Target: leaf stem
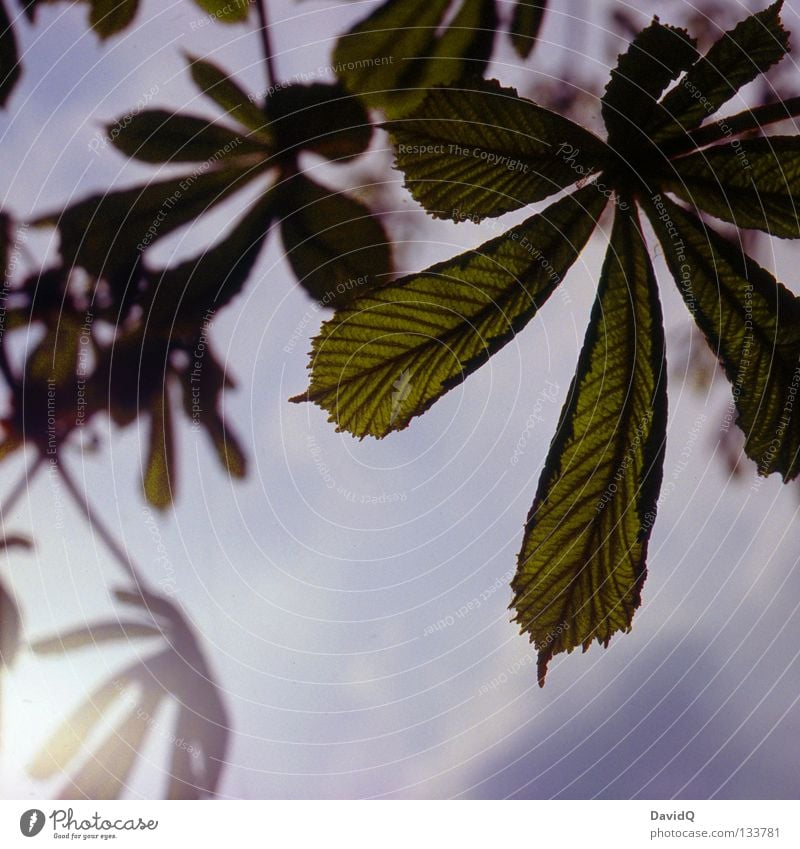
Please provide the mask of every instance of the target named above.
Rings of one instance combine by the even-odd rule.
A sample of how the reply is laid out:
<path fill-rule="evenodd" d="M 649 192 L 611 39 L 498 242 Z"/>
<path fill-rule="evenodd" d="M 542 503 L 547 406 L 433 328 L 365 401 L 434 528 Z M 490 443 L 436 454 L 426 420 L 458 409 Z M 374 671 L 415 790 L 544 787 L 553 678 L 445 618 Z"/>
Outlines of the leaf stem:
<path fill-rule="evenodd" d="M 88 493 L 81 491 L 59 458 L 56 466 L 63 482 L 70 495 L 83 514 L 89 524 L 92 531 L 96 533 L 132 580 L 138 592 L 143 596 L 146 591 L 145 583 L 140 577 L 132 560 L 111 532 L 100 519 L 88 500 Z"/>
<path fill-rule="evenodd" d="M 277 76 L 273 54 L 270 32 L 270 26 L 268 17 L 266 4 L 267 0 L 256 0 L 256 5 L 259 21 L 262 49 L 264 54 L 267 90 L 271 89 L 277 81 Z"/>
<path fill-rule="evenodd" d="M 19 498 L 26 492 L 31 480 L 44 462 L 44 455 L 38 454 L 26 469 L 21 477 L 8 493 L 0 506 L 0 522 L 5 523 L 5 517 L 8 512 L 12 510 Z"/>

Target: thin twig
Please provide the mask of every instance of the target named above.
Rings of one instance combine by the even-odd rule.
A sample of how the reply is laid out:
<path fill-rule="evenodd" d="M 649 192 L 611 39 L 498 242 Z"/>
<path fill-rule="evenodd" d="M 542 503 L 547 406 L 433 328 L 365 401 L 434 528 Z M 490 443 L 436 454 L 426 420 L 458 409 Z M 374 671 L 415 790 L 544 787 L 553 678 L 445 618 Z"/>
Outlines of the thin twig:
<path fill-rule="evenodd" d="M 39 453 L 25 470 L 23 474 L 7 495 L 0 506 L 0 521 L 5 522 L 5 517 L 8 512 L 12 510 L 19 498 L 26 492 L 31 480 L 44 462 L 44 456 Z"/>
<path fill-rule="evenodd" d="M 271 42 L 270 29 L 266 5 L 266 0 L 256 0 L 256 6 L 258 14 L 263 54 L 264 53 L 267 88 L 269 90 L 274 86 L 277 81 L 277 77 L 272 48 Z"/>
<path fill-rule="evenodd" d="M 56 465 L 62 481 L 76 504 L 81 510 L 90 526 L 97 534 L 115 558 L 131 578 L 137 590 L 141 595 L 146 592 L 145 583 L 140 577 L 133 562 L 125 550 L 117 541 L 115 537 L 99 518 L 88 500 L 88 494 L 80 490 L 60 460 Z"/>

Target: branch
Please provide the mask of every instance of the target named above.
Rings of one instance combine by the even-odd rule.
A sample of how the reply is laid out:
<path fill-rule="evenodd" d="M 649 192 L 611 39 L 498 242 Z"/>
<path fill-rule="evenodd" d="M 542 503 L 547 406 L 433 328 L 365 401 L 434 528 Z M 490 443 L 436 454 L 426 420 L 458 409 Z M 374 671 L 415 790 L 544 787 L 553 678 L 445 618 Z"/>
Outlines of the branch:
<path fill-rule="evenodd" d="M 277 77 L 271 42 L 270 29 L 266 5 L 267 0 L 256 0 L 256 5 L 259 21 L 262 48 L 264 56 L 267 86 L 268 90 L 272 88 L 277 81 Z"/>
<path fill-rule="evenodd" d="M 19 498 L 26 492 L 31 480 L 44 462 L 44 455 L 39 453 L 25 470 L 22 476 L 13 487 L 0 505 L 0 522 L 5 523 L 5 517 L 8 512 L 12 510 Z"/>
<path fill-rule="evenodd" d="M 99 518 L 89 502 L 87 493 L 80 490 L 62 463 L 59 458 L 56 466 L 63 482 L 70 495 L 85 517 L 91 528 L 100 538 L 132 580 L 139 594 L 143 596 L 147 592 L 144 581 L 140 577 L 136 567 L 124 548 L 118 543 L 115 537 Z"/>

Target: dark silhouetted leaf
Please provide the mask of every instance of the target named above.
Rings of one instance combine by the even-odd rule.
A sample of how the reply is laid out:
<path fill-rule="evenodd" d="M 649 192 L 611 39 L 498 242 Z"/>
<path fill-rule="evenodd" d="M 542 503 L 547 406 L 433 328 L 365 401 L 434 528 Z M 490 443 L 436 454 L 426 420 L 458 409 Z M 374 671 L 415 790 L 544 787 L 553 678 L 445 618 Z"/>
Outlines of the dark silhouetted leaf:
<path fill-rule="evenodd" d="M 696 208 L 743 228 L 756 228 L 778 237 L 800 238 L 800 137 L 783 136 L 743 140 L 735 146 L 721 145 L 673 161 L 674 176 L 665 180 L 662 186 L 690 203 Z"/>
<path fill-rule="evenodd" d="M 267 141 L 269 141 L 265 114 L 259 107 L 239 86 L 234 79 L 227 75 L 217 66 L 209 61 L 186 54 L 192 78 L 198 88 L 234 119 L 243 125 L 256 132 Z"/>
<path fill-rule="evenodd" d="M 761 475 L 779 472 L 786 481 L 796 477 L 800 469 L 800 403 L 795 402 L 800 385 L 800 300 L 740 250 L 698 219 L 665 198 L 659 198 L 662 208 L 648 207 L 654 228 L 662 243 L 666 261 L 694 318 L 723 367 L 732 386 L 738 414 L 737 423 L 746 436 L 745 451 L 757 464 Z"/>
<path fill-rule="evenodd" d="M 213 124 L 202 118 L 159 110 L 147 110 L 130 117 L 122 130 L 122 120 L 109 125 L 108 129 L 113 145 L 129 157 L 152 163 L 221 161 L 230 156 L 259 155 L 267 159 L 270 151 L 259 143 L 243 137 L 233 129 L 217 124 Z"/>
<path fill-rule="evenodd" d="M 153 183 L 146 186 L 92 196 L 69 207 L 62 213 L 45 216 L 34 223 L 41 225 L 58 226 L 61 237 L 61 254 L 66 266 L 79 265 L 94 275 L 108 277 L 120 274 L 128 275 L 143 251 L 153 243 L 194 219 L 241 188 L 264 171 L 264 166 L 257 168 L 202 168 L 186 176 Z"/>
<path fill-rule="evenodd" d="M 788 34 L 782 26 L 779 15 L 784 0 L 779 0 L 765 10 L 749 17 L 721 37 L 689 70 L 686 75 L 662 100 L 663 109 L 656 114 L 646 130 L 655 142 L 660 143 L 671 137 L 678 136 L 696 127 L 736 94 L 738 90 L 782 59 L 788 50 Z"/>
<path fill-rule="evenodd" d="M 84 647 L 112 641 L 126 641 L 137 638 L 144 638 L 162 635 L 162 630 L 156 627 L 144 623 L 132 621 L 110 621 L 96 624 L 92 626 L 79 628 L 54 637 L 36 641 L 31 644 L 31 648 L 35 653 L 45 655 L 60 654 Z"/>
<path fill-rule="evenodd" d="M 110 37 L 124 30 L 133 20 L 138 10 L 139 0 L 90 0 L 91 4 L 90 17 L 90 23 L 95 32 L 103 39 Z"/>
<path fill-rule="evenodd" d="M 4 107 L 19 77 L 21 72 L 15 34 L 5 5 L 5 0 L 0 0 L 0 107 Z"/>
<path fill-rule="evenodd" d="M 408 118 L 388 124 L 396 150 L 396 165 L 406 174 L 406 186 L 415 198 L 434 216 L 459 220 L 499 215 L 541 200 L 592 173 L 608 161 L 608 150 L 602 142 L 587 131 L 561 116 L 520 97 L 513 88 L 503 88 L 495 81 L 475 81 L 467 88 L 443 88 L 433 90 L 418 109 Z"/>
<path fill-rule="evenodd" d="M 308 392 L 294 401 L 310 400 L 323 407 L 338 427 L 359 436 L 372 435 L 380 438 L 402 428 L 483 363 L 522 329 L 548 298 L 588 241 L 606 201 L 594 186 L 587 186 L 499 237 L 472 251 L 358 297 L 323 325 L 320 335 L 314 340 L 311 358 L 312 377 Z"/>
<path fill-rule="evenodd" d="M 643 143 L 638 130 L 649 122 L 657 106 L 657 101 L 669 84 L 690 67 L 697 58 L 696 43 L 685 30 L 663 25 L 657 19 L 638 34 L 625 53 L 619 56 L 618 65 L 612 72 L 602 100 L 602 115 L 609 134 L 610 147 L 627 152 L 629 147 Z"/>
<path fill-rule="evenodd" d="M 146 307 L 149 326 L 170 336 L 175 334 L 196 333 L 209 310 L 217 310 L 228 304 L 241 290 L 252 271 L 271 226 L 274 206 L 274 192 L 268 192 L 255 202 L 225 238 L 205 252 L 174 267 L 148 272 L 151 285 L 151 293 Z"/>
<path fill-rule="evenodd" d="M 199 7 L 208 13 L 213 19 L 222 23 L 239 23 L 247 20 L 249 10 L 252 0 L 193 0 Z"/>
<path fill-rule="evenodd" d="M 279 214 L 281 218 L 281 233 L 288 260 L 300 284 L 314 298 L 327 306 L 337 306 L 367 288 L 385 282 L 392 269 L 389 240 L 379 220 L 361 203 L 345 195 L 333 192 L 302 175 L 298 175 L 281 187 Z"/>
<path fill-rule="evenodd" d="M 494 0 L 461 0 L 457 11 L 444 30 L 440 31 L 454 5 L 450 0 L 389 0 L 338 40 L 333 57 L 334 68 L 348 90 L 361 97 L 370 106 L 382 109 L 392 117 L 403 114 L 420 102 L 427 89 L 437 85 L 452 83 L 466 76 L 478 76 L 483 73 L 492 50 L 497 22 Z"/>
<path fill-rule="evenodd" d="M 187 416 L 204 429 L 209 437 L 223 467 L 231 477 L 243 478 L 246 473 L 246 458 L 238 440 L 231 431 L 221 407 L 224 389 L 231 386 L 231 382 L 217 360 L 208 342 L 204 342 L 205 348 L 202 360 L 193 359 L 182 376 L 183 405 Z"/>
<path fill-rule="evenodd" d="M 269 122 L 269 130 L 273 134 L 278 155 L 293 157 L 303 150 L 311 151 L 334 161 L 344 161 L 362 153 L 367 149 L 372 135 L 372 126 L 362 103 L 338 85 L 315 83 L 309 85 L 295 84 L 277 90 L 266 101 L 265 112 Z"/>
<path fill-rule="evenodd" d="M 615 632 L 629 630 L 646 574 L 646 551 L 660 486 L 666 433 L 666 369 L 661 311 L 653 272 L 634 214 L 617 213 L 587 336 L 527 522 L 513 585 L 516 620 L 538 648 L 538 681 L 543 685 L 548 663 L 554 654 L 581 646 L 586 650 L 595 639 L 605 646 Z"/>
<path fill-rule="evenodd" d="M 514 8 L 514 16 L 511 20 L 511 41 L 520 58 L 527 59 L 536 44 L 547 7 L 547 0 L 517 0 L 517 4 Z"/>

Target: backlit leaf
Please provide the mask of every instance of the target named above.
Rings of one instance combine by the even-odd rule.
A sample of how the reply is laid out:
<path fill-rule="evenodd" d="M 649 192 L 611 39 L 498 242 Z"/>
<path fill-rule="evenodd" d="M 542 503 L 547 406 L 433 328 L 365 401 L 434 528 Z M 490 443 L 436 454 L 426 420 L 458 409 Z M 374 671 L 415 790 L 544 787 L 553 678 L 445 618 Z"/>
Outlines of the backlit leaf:
<path fill-rule="evenodd" d="M 779 15 L 784 0 L 779 0 L 766 9 L 744 20 L 714 43 L 705 56 L 698 59 L 682 80 L 662 100 L 663 109 L 646 128 L 653 141 L 658 143 L 697 127 L 737 93 L 739 89 L 781 60 L 788 50 L 788 34 L 781 24 Z"/>
<path fill-rule="evenodd" d="M 528 519 L 513 585 L 516 619 L 538 650 L 538 682 L 543 685 L 548 663 L 555 654 L 582 646 L 585 651 L 595 639 L 605 646 L 616 632 L 629 630 L 646 574 L 646 551 L 661 481 L 666 431 L 666 369 L 661 311 L 654 276 L 634 213 L 617 214 L 586 339 Z"/>
<path fill-rule="evenodd" d="M 458 219 L 497 216 L 543 199 L 593 173 L 607 161 L 608 150 L 599 139 L 567 119 L 518 96 L 515 89 L 502 87 L 495 81 L 473 81 L 467 87 L 434 89 L 410 117 L 387 125 L 396 148 L 396 166 L 406 174 L 406 186 L 417 201 L 436 217 Z"/>
<path fill-rule="evenodd" d="M 378 218 L 372 215 L 365 205 L 345 195 L 331 191 L 302 175 L 298 175 L 281 187 L 280 201 L 281 232 L 287 258 L 300 284 L 311 296 L 326 306 L 337 306 L 367 288 L 385 282 L 392 269 L 389 240 Z"/>
<path fill-rule="evenodd" d="M 663 188 L 673 192 L 696 208 L 743 228 L 756 228 L 778 237 L 800 238 L 800 137 L 781 136 L 742 140 L 735 146 L 722 144 L 673 161 L 674 175 L 662 182 Z"/>
<path fill-rule="evenodd" d="M 663 247 L 665 259 L 689 309 L 731 382 L 738 415 L 737 423 L 746 436 L 745 450 L 763 476 L 777 471 L 788 481 L 800 473 L 800 404 L 796 401 L 800 386 L 800 300 L 735 245 L 723 238 L 693 215 L 685 212 L 666 198 L 657 198 L 657 204 L 646 208 Z"/>
<path fill-rule="evenodd" d="M 348 90 L 361 97 L 369 106 L 382 109 L 392 117 L 405 113 L 419 102 L 428 88 L 454 82 L 465 77 L 482 74 L 491 53 L 497 22 L 494 0 L 458 0 L 458 9 L 441 32 L 454 4 L 449 0 L 389 0 L 338 40 L 333 57 L 334 68 Z"/>
<path fill-rule="evenodd" d="M 474 250 L 360 296 L 325 323 L 313 344 L 309 392 L 292 400 L 311 400 L 326 410 L 338 428 L 362 437 L 368 434 L 379 438 L 405 427 L 413 416 L 420 415 L 447 391 L 457 385 L 521 330 L 549 297 L 586 244 L 606 201 L 595 186 L 588 186 Z"/>
<path fill-rule="evenodd" d="M 602 100 L 602 115 L 609 134 L 609 144 L 622 153 L 643 143 L 639 129 L 647 124 L 657 107 L 657 101 L 668 85 L 692 65 L 697 58 L 695 42 L 685 30 L 663 25 L 656 18 L 650 25 L 641 31 L 631 43 L 627 51 L 619 56 L 617 68 L 613 69 Z"/>
<path fill-rule="evenodd" d="M 210 123 L 205 119 L 158 109 L 143 111 L 128 118 L 123 125 L 124 118 L 108 126 L 111 140 L 115 147 L 129 157 L 152 163 L 223 161 L 227 156 L 260 155 L 266 159 L 269 155 L 269 150 L 259 143 L 243 137 L 234 130 L 223 125 Z"/>
<path fill-rule="evenodd" d="M 510 33 L 513 46 L 521 58 L 528 58 L 534 47 L 539 34 L 547 7 L 547 0 L 518 0 L 514 9 Z"/>

